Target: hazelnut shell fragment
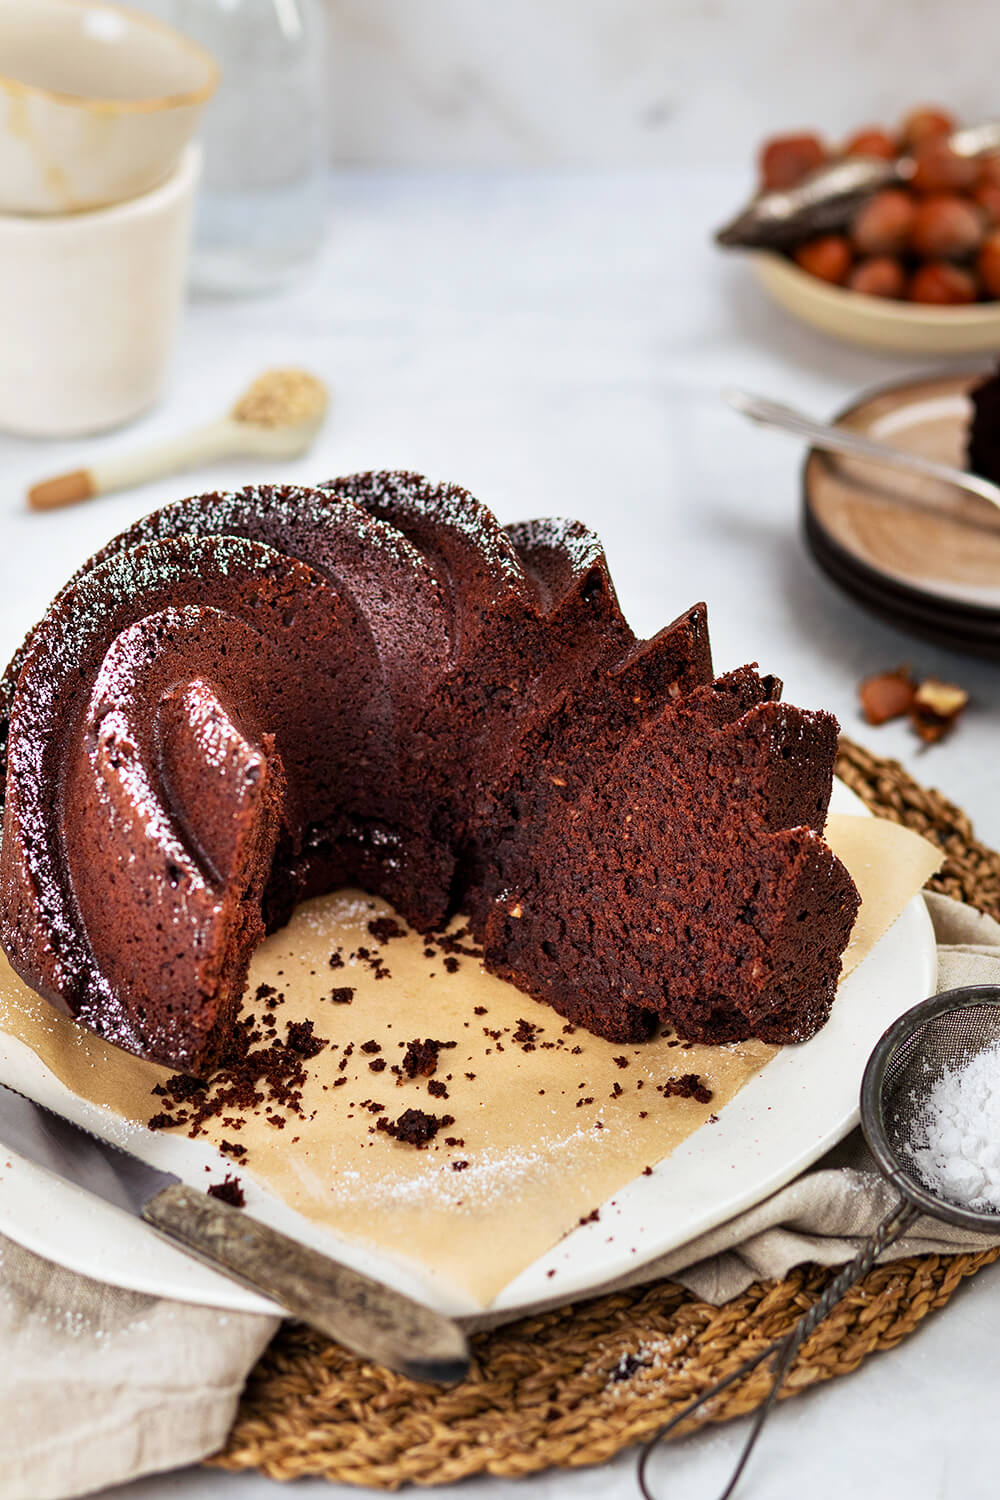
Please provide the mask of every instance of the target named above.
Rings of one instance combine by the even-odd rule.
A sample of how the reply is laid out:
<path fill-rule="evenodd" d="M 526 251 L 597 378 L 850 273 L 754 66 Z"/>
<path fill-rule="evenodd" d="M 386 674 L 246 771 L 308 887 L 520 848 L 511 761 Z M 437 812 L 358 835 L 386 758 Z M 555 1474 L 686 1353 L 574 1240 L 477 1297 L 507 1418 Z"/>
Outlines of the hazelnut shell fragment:
<path fill-rule="evenodd" d="M 942 739 L 951 729 L 969 701 L 969 695 L 963 688 L 929 677 L 923 681 L 915 692 L 911 712 L 911 718 L 917 734 L 927 743 L 934 743 Z"/>

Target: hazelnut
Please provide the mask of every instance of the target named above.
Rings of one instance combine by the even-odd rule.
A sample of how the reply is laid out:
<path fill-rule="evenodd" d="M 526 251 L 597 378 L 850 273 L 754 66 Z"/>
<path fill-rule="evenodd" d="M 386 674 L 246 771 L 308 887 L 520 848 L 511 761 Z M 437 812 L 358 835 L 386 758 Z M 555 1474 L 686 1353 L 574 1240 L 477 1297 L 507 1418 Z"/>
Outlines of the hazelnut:
<path fill-rule="evenodd" d="M 911 195 L 902 189 L 886 189 L 874 194 L 859 206 L 851 225 L 850 234 L 855 247 L 864 254 L 874 255 L 895 254 L 907 248 L 916 212 L 916 205 Z"/>
<path fill-rule="evenodd" d="M 962 258 L 974 252 L 982 242 L 984 229 L 981 215 L 975 205 L 955 194 L 943 193 L 930 195 L 917 204 L 911 236 L 912 249 L 929 259 L 946 258 Z"/>
<path fill-rule="evenodd" d="M 844 156 L 867 156 L 890 160 L 898 154 L 897 142 L 881 127 L 866 127 L 854 133 L 844 144 L 843 151 Z"/>
<path fill-rule="evenodd" d="M 807 175 L 825 162 L 827 158 L 827 151 L 817 136 L 809 133 L 803 133 L 772 138 L 764 143 L 759 152 L 759 167 L 762 184 L 765 190 L 783 189 L 793 187 Z"/>
<path fill-rule="evenodd" d="M 901 298 L 905 287 L 905 273 L 899 260 L 892 256 L 885 255 L 870 257 L 857 262 L 849 274 L 846 284 L 849 289 L 863 294 L 891 298 Z"/>
<path fill-rule="evenodd" d="M 987 183 L 991 185 L 1000 187 L 1000 153 L 980 158 L 977 162 L 980 183 Z"/>
<path fill-rule="evenodd" d="M 918 269 L 909 280 L 906 295 L 914 302 L 931 305 L 961 305 L 975 302 L 977 298 L 977 284 L 975 278 L 966 270 L 945 262 L 929 262 Z"/>
<path fill-rule="evenodd" d="M 956 122 L 953 116 L 940 108 L 929 106 L 921 106 L 910 112 L 902 123 L 901 132 L 902 138 L 906 144 L 912 146 L 927 139 L 948 135 L 956 129 Z"/>
<path fill-rule="evenodd" d="M 842 235 L 824 235 L 808 241 L 797 247 L 793 253 L 794 260 L 803 270 L 825 281 L 837 284 L 843 283 L 851 266 L 852 254 L 848 240 Z"/>
<path fill-rule="evenodd" d="M 1000 298 L 1000 229 L 994 229 L 986 236 L 977 258 L 976 267 L 986 293 L 990 298 Z"/>
<path fill-rule="evenodd" d="M 913 187 L 920 192 L 942 192 L 971 189 L 978 176 L 978 164 L 973 160 L 956 154 L 943 136 L 934 136 L 920 142 L 913 150 L 915 168 L 911 181 Z"/>
<path fill-rule="evenodd" d="M 989 181 L 982 181 L 973 189 L 972 198 L 981 211 L 986 222 L 990 225 L 1000 224 L 1000 183 Z"/>
<path fill-rule="evenodd" d="M 908 670 L 902 667 L 894 671 L 881 673 L 865 679 L 859 686 L 859 696 L 863 713 L 868 723 L 877 726 L 910 712 L 915 696 L 916 686 Z"/>

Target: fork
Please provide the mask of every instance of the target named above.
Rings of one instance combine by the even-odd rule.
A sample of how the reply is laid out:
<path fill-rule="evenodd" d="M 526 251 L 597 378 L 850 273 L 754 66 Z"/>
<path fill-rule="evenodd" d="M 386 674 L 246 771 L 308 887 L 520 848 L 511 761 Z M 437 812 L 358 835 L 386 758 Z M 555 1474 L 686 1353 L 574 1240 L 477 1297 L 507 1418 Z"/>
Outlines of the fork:
<path fill-rule="evenodd" d="M 827 451 L 866 459 L 872 462 L 945 482 L 965 493 L 983 500 L 1000 510 L 1000 486 L 979 476 L 929 458 L 880 443 L 866 436 L 835 425 L 820 422 L 789 406 L 739 390 L 732 389 L 722 393 L 732 407 L 758 424 L 779 429 L 804 438 L 814 446 Z"/>

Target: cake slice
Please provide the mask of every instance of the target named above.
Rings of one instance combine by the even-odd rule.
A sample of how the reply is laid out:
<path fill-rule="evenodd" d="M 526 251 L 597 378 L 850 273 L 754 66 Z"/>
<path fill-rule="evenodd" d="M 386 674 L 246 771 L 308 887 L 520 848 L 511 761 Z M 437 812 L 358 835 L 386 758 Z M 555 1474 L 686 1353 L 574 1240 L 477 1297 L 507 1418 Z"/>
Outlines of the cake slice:
<path fill-rule="evenodd" d="M 753 1036 L 772 1042 L 802 1041 L 819 1029 L 829 1012 L 859 897 L 847 871 L 823 842 L 821 832 L 830 793 L 837 727 L 831 715 L 807 713 L 776 701 L 781 685 L 745 667 L 691 693 L 644 720 L 591 775 L 558 777 L 552 793 L 535 807 L 525 843 L 549 851 L 545 861 L 521 860 L 485 922 L 486 966 L 591 1030 L 617 1041 L 639 1041 L 665 1021 L 692 1041 L 727 1042 Z"/>

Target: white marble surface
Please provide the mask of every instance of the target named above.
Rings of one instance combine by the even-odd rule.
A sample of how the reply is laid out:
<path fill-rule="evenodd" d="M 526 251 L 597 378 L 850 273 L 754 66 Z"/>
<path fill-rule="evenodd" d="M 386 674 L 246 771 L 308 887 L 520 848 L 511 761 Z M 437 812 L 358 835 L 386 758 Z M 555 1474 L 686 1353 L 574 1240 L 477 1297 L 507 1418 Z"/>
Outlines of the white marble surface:
<path fill-rule="evenodd" d="M 992 0 L 953 0 L 949 6 L 898 0 L 752 0 L 504 0 L 328 0 L 331 19 L 331 151 L 337 161 L 384 164 L 617 165 L 747 162 L 759 136 L 789 127 L 816 126 L 836 137 L 868 121 L 897 118 L 916 102 L 942 99 L 972 118 L 996 113 L 995 57 L 986 40 L 996 33 Z"/>
<path fill-rule="evenodd" d="M 793 442 L 749 428 L 719 402 L 719 388 L 739 382 L 828 414 L 860 389 L 913 368 L 830 344 L 770 309 L 742 266 L 711 251 L 706 232 L 729 209 L 742 184 L 739 171 L 680 171 L 623 174 L 344 174 L 336 180 L 329 252 L 307 281 L 277 300 L 192 305 L 168 401 L 125 435 L 59 445 L 0 438 L 0 654 L 10 650 L 76 564 L 132 518 L 180 493 L 269 477 L 318 478 L 367 466 L 405 465 L 462 481 L 506 518 L 560 512 L 579 516 L 603 533 L 621 598 L 637 629 L 650 632 L 696 598 L 707 598 L 718 667 L 754 659 L 785 677 L 789 699 L 835 710 L 849 733 L 894 756 L 967 808 L 987 842 L 1000 844 L 1000 801 L 995 754 L 1000 716 L 997 668 L 932 649 L 869 620 L 816 573 L 797 535 L 799 451 Z M 901 1349 L 779 1411 L 745 1492 L 773 1497 L 976 1497 L 995 1493 L 994 1469 L 981 1435 L 993 1425 L 1000 1281 L 987 1272 Z M 165 434 L 221 410 L 260 366 L 295 361 L 317 369 L 334 390 L 332 419 L 314 455 L 277 471 L 241 462 L 50 516 L 26 515 L 21 497 L 28 481 L 87 461 L 123 442 Z M 975 702 L 952 742 L 922 754 L 905 728 L 869 731 L 858 721 L 854 690 L 861 674 L 905 660 L 965 683 Z M 488 1500 L 635 1494 L 628 1460 L 595 1472 L 465 1485 L 462 1492 Z M 129 1500 L 260 1500 L 278 1493 L 268 1481 L 192 1471 L 122 1490 Z M 728 1431 L 694 1439 L 670 1458 L 670 1494 L 714 1495 L 737 1435 Z M 348 1495 L 307 1482 L 296 1494 Z"/>

